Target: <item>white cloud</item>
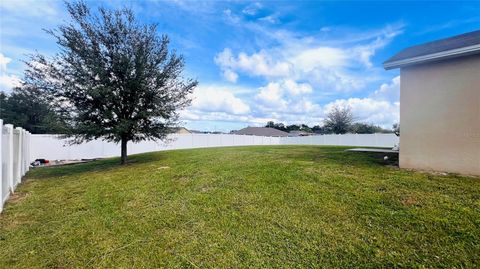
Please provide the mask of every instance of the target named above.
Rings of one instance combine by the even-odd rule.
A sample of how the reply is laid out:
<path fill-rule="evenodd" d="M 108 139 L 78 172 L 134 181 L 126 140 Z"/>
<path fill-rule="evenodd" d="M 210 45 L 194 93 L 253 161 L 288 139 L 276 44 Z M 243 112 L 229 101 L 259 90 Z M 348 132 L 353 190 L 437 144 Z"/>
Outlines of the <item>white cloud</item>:
<path fill-rule="evenodd" d="M 278 19 L 273 15 L 269 15 L 258 19 L 260 21 L 268 22 L 269 23 L 274 24 L 278 22 Z"/>
<path fill-rule="evenodd" d="M 284 90 L 279 82 L 270 82 L 269 84 L 263 87 L 260 87 L 260 91 L 256 96 L 256 98 L 261 104 L 270 108 L 275 108 L 278 110 L 282 110 L 286 109 L 288 103 L 285 99 L 284 101 L 283 96 Z"/>
<path fill-rule="evenodd" d="M 10 58 L 5 56 L 4 54 L 0 53 L 0 91 L 8 92 L 10 91 L 15 87 L 17 87 L 21 85 L 21 80 L 17 76 L 12 74 L 8 74 L 8 64 L 13 60 Z"/>
<path fill-rule="evenodd" d="M 376 51 L 377 50 L 383 47 L 390 42 L 391 39 L 401 32 L 397 30 L 390 30 L 377 37 L 374 41 L 368 44 L 355 47 L 351 50 L 351 54 L 358 59 L 358 61 L 364 65 L 365 67 L 369 68 L 373 67 L 373 63 L 371 61 L 371 57 L 375 55 Z"/>
<path fill-rule="evenodd" d="M 223 75 L 227 81 L 235 83 L 236 82 L 238 78 L 238 74 L 229 69 L 225 69 L 227 70 L 224 70 Z"/>
<path fill-rule="evenodd" d="M 347 72 L 343 70 L 327 69 L 317 68 L 308 73 L 309 81 L 320 89 L 326 92 L 352 92 L 361 89 L 365 88 L 368 79 L 369 79 L 367 75 L 363 76 Z"/>
<path fill-rule="evenodd" d="M 0 91 L 8 92 L 12 90 L 15 87 L 21 86 L 21 81 L 17 76 L 13 75 L 0 75 Z"/>
<path fill-rule="evenodd" d="M 237 57 L 233 56 L 231 49 L 226 48 L 215 57 L 215 62 L 223 71 L 224 77 L 231 82 L 232 77 L 230 75 L 234 73 L 236 74 L 235 78 L 239 77 L 235 71 L 239 71 L 247 74 L 251 76 L 276 77 L 289 76 L 291 71 L 291 65 L 287 62 L 277 62 L 264 51 L 262 51 L 249 55 L 245 53 L 239 53 Z"/>
<path fill-rule="evenodd" d="M 24 0 L 20 1 L 10 0 L 5 0 L 0 2 L 0 9 L 4 12 L 8 12 L 11 14 L 26 16 L 32 16 L 44 18 L 51 19 L 58 15 L 58 10 L 57 12 L 56 6 L 58 2 L 52 1 L 47 2 L 35 0 Z"/>
<path fill-rule="evenodd" d="M 323 27 L 319 30 L 322 32 L 330 32 L 332 30 L 331 27 L 326 26 L 324 27 Z"/>
<path fill-rule="evenodd" d="M 305 98 L 302 98 L 302 99 L 291 103 L 289 108 L 290 110 L 289 112 L 293 114 L 309 114 L 314 113 L 314 115 L 320 115 L 321 113 L 320 106 Z"/>
<path fill-rule="evenodd" d="M 244 53 L 240 53 L 238 57 L 237 63 L 237 67 L 244 71 L 253 75 L 260 76 L 272 77 L 287 76 L 290 74 L 290 64 L 286 62 L 277 62 L 270 57 L 265 51 L 259 51 L 261 52 L 250 55 L 250 56 Z"/>
<path fill-rule="evenodd" d="M 282 81 L 270 82 L 265 86 L 259 88 L 259 92 L 255 97 L 256 105 L 260 112 L 273 116 L 293 114 L 312 113 L 318 114 L 320 110 L 320 106 L 314 103 L 305 96 L 309 94 L 313 91 L 312 87 L 307 83 L 298 83 L 292 80 L 286 80 Z"/>
<path fill-rule="evenodd" d="M 232 114 L 237 115 L 245 114 L 250 112 L 250 107 L 243 101 L 232 93 L 232 91 L 225 87 L 209 86 L 205 87 L 201 86 L 194 90 L 193 99 L 191 108 L 198 111 L 205 112 L 223 112 Z"/>
<path fill-rule="evenodd" d="M 310 84 L 306 83 L 298 83 L 293 80 L 289 79 L 284 81 L 284 85 L 287 90 L 292 94 L 294 95 L 307 94 L 312 92 L 313 90 Z"/>
<path fill-rule="evenodd" d="M 181 119 L 185 121 L 206 121 L 229 122 L 234 122 L 253 123 L 256 125 L 262 125 L 271 120 L 273 118 L 260 117 L 249 115 L 235 115 L 223 112 L 217 112 L 205 113 L 201 114 L 195 111 L 186 110 L 181 112 Z"/>
<path fill-rule="evenodd" d="M 316 48 L 308 49 L 301 52 L 290 61 L 294 63 L 294 66 L 304 72 L 309 72 L 317 68 L 326 68 L 324 69 L 340 68 L 344 67 L 349 59 L 347 53 L 343 50 L 338 48 L 324 47 L 318 47 Z"/>
<path fill-rule="evenodd" d="M 247 15 L 252 16 L 256 15 L 259 10 L 263 6 L 258 2 L 256 2 L 249 5 L 242 10 L 242 14 L 243 13 Z"/>
<path fill-rule="evenodd" d="M 335 40 L 324 36 L 320 38 L 315 36 L 299 36 L 293 33 L 281 30 L 270 33 L 257 25 L 256 30 L 276 45 L 268 49 L 262 49 L 256 52 L 249 54 L 243 51 L 234 54 L 230 48 L 226 48 L 215 56 L 215 62 L 221 69 L 224 77 L 229 81 L 238 81 L 243 74 L 252 77 L 261 77 L 270 81 L 275 80 L 285 80 L 304 81 L 312 85 L 318 90 L 348 92 L 364 89 L 370 82 L 379 80 L 379 69 L 374 66 L 371 60 L 378 49 L 382 48 L 401 32 L 401 26 L 388 26 L 374 34 L 369 33 L 364 35 L 363 39 L 354 34 L 350 37 L 346 36 L 344 41 Z M 322 32 L 327 35 L 336 31 Z"/>
<path fill-rule="evenodd" d="M 370 96 L 375 99 L 390 101 L 393 102 L 397 102 L 399 101 L 400 93 L 400 76 L 397 76 L 392 79 L 390 84 L 386 83 L 383 83 L 378 90 L 377 90 Z"/>
<path fill-rule="evenodd" d="M 11 62 L 12 59 L 8 57 L 7 57 L 1 53 L 0 54 L 0 72 L 6 72 L 7 69 L 7 65 Z"/>
<path fill-rule="evenodd" d="M 214 59 L 215 63 L 221 66 L 222 67 L 229 67 L 235 65 L 235 59 L 232 53 L 231 49 L 227 48 L 226 47 L 223 51 L 216 55 Z"/>
<path fill-rule="evenodd" d="M 240 21 L 240 17 L 234 14 L 233 13 L 231 9 L 225 9 L 223 12 L 224 15 L 227 21 L 235 25 L 239 23 Z"/>

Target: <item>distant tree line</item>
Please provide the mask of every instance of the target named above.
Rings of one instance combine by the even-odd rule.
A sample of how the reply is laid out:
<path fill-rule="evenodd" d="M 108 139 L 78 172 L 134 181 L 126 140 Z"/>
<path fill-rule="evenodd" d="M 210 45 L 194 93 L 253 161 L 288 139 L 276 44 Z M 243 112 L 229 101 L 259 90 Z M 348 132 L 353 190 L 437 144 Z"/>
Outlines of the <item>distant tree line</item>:
<path fill-rule="evenodd" d="M 268 127 L 273 128 L 287 132 L 294 131 L 298 131 L 313 132 L 312 128 L 305 124 L 301 124 L 299 125 L 295 124 L 289 125 L 285 125 L 282 123 L 276 123 L 272 121 L 268 121 L 265 127 Z"/>
<path fill-rule="evenodd" d="M 362 122 L 355 122 L 350 108 L 343 108 L 335 105 L 327 115 L 323 122 L 323 125 L 317 125 L 310 127 L 305 124 L 298 124 L 286 125 L 282 123 L 276 123 L 272 121 L 267 122 L 265 126 L 287 132 L 296 131 L 303 131 L 308 133 L 325 134 L 337 134 L 354 133 L 361 134 L 384 133 L 394 133 L 399 135 L 399 125 L 395 123 L 392 130 L 386 129 L 374 124 Z"/>
<path fill-rule="evenodd" d="M 9 94 L 0 91 L 0 119 L 2 119 L 4 124 L 12 124 L 16 127 L 21 127 L 30 132 L 36 134 L 54 134 L 65 133 L 67 126 L 66 122 L 60 113 L 57 112 L 54 108 L 49 97 L 44 93 L 37 89 L 23 86 L 12 89 L 14 90 Z"/>

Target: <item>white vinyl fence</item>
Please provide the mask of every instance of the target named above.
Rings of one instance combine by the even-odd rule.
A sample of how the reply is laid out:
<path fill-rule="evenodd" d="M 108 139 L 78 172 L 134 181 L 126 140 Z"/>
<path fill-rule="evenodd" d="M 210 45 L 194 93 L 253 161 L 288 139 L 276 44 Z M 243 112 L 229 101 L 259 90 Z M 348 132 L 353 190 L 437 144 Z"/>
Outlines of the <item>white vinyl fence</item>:
<path fill-rule="evenodd" d="M 167 141 L 144 141 L 137 143 L 128 142 L 128 154 L 133 154 L 156 151 L 180 149 L 218 147 L 233 146 L 266 145 L 279 145 L 279 137 L 246 136 L 242 135 L 218 134 L 175 134 L 168 137 Z M 51 160 L 64 159 L 86 159 L 119 156 L 120 152 L 120 145 L 112 142 L 108 142 L 100 140 L 96 140 L 78 145 L 65 145 L 67 140 L 59 139 L 59 136 L 53 135 L 32 135 L 31 144 L 31 160 L 42 158 Z"/>
<path fill-rule="evenodd" d="M 22 178 L 29 169 L 30 151 L 30 133 L 23 129 L 18 127 L 16 128 L 9 124 L 3 125 L 3 122 L 0 118 L 0 128 L 1 132 L 0 139 L 0 164 L 1 162 L 0 171 L 0 212 L 2 212 L 4 203 L 14 191 L 17 185 L 21 182 Z"/>
<path fill-rule="evenodd" d="M 132 154 L 156 151 L 179 149 L 233 146 L 268 145 L 332 145 L 353 146 L 376 147 L 392 147 L 399 142 L 397 135 L 391 134 L 357 134 L 335 135 L 326 135 L 295 137 L 271 137 L 225 134 L 177 134 L 169 136 L 169 142 L 155 141 L 145 141 L 138 143 L 128 143 L 128 153 Z M 95 140 L 84 144 L 67 146 L 65 140 L 61 139 L 56 135 L 31 135 L 31 145 L 30 160 L 33 161 L 38 158 L 42 158 L 50 160 L 71 159 L 86 159 L 119 156 L 121 147 L 117 144 L 100 140 Z"/>

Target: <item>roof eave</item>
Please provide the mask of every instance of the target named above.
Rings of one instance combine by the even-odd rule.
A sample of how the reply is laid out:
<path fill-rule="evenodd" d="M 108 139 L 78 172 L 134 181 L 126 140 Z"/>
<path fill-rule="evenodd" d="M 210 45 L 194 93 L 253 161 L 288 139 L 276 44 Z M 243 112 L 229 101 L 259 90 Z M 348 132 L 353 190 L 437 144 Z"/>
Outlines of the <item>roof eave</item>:
<path fill-rule="evenodd" d="M 480 44 L 470 46 L 449 50 L 431 54 L 414 57 L 395 61 L 390 62 L 388 61 L 383 64 L 384 69 L 387 70 L 423 63 L 430 62 L 452 58 L 474 54 L 480 53 Z"/>

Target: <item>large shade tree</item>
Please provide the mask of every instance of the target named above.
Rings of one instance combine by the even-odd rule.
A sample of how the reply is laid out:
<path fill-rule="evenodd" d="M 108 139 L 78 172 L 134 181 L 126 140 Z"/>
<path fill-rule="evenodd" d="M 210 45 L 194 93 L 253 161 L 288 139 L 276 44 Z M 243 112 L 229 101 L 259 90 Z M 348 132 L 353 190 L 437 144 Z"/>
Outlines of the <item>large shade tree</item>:
<path fill-rule="evenodd" d="M 65 3 L 71 20 L 67 23 L 47 32 L 56 39 L 60 52 L 53 57 L 48 58 L 39 54 L 32 56 L 25 78 L 26 84 L 48 92 L 52 95 L 59 113 L 69 115 L 68 121 L 71 127 L 66 135 L 70 137 L 72 143 L 80 143 L 98 138 L 121 143 L 121 164 L 127 161 L 127 141 L 134 141 L 162 139 L 178 124 L 178 111 L 190 104 L 189 96 L 197 84 L 196 80 L 183 78 L 184 58 L 168 48 L 169 40 L 166 35 L 158 36 L 156 24 L 143 25 L 138 22 L 131 9 L 110 10 L 103 8 L 93 11 L 83 2 Z"/>

